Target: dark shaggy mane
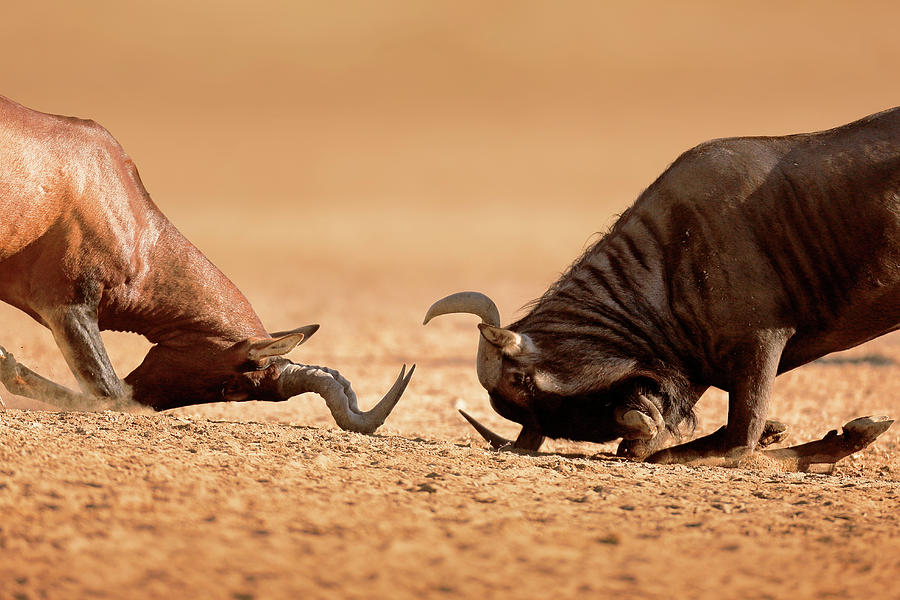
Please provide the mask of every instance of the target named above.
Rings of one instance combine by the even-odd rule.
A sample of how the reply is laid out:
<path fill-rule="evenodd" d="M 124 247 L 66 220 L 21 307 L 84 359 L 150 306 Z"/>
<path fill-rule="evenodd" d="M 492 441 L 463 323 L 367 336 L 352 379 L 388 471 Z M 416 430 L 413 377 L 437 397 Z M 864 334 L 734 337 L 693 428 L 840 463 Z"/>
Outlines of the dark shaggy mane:
<path fill-rule="evenodd" d="M 586 249 L 571 263 L 560 274 L 554 283 L 540 296 L 524 304 L 520 310 L 527 313 L 532 312 L 558 293 L 561 287 L 579 267 L 603 249 L 615 236 L 645 199 L 658 184 L 659 178 L 638 197 L 632 206 L 615 216 L 615 219 L 606 232 L 598 231 L 590 235 L 586 244 Z M 595 241 L 590 241 L 598 235 L 600 238 Z"/>
<path fill-rule="evenodd" d="M 666 423 L 666 428 L 676 440 L 682 440 L 682 427 L 686 425 L 688 436 L 692 435 L 697 425 L 697 418 L 693 408 L 697 400 L 692 393 L 690 383 L 684 375 L 659 361 L 649 368 L 654 372 L 660 374 L 659 387 L 665 405 L 660 408 Z"/>

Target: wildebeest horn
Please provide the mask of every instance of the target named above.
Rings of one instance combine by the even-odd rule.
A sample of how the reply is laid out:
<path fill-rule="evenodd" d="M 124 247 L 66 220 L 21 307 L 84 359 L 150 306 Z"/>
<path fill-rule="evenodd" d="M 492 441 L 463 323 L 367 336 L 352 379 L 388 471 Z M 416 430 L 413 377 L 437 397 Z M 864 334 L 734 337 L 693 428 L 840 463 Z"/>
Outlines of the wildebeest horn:
<path fill-rule="evenodd" d="M 484 324 L 494 327 L 500 327 L 500 315 L 495 303 L 488 297 L 482 293 L 469 291 L 452 294 L 436 302 L 428 309 L 423 324 L 427 324 L 430 320 L 436 316 L 453 313 L 467 313 L 479 316 Z M 502 359 L 502 354 L 498 348 L 486 340 L 483 336 L 479 336 L 479 342 L 476 366 L 478 378 L 482 386 L 489 392 L 495 388 L 500 378 Z"/>
<path fill-rule="evenodd" d="M 453 294 L 435 302 L 427 311 L 423 324 L 423 326 L 436 316 L 453 313 L 469 313 L 481 317 L 483 323 L 496 327 L 500 326 L 500 318 L 499 311 L 493 301 L 483 293 L 467 291 Z"/>
<path fill-rule="evenodd" d="M 414 364 L 407 373 L 405 364 L 392 387 L 378 404 L 367 412 L 360 411 L 357 405 L 357 398 L 348 381 L 336 371 L 325 367 L 290 364 L 284 368 L 279 378 L 278 385 L 280 395 L 286 399 L 305 392 L 312 392 L 322 396 L 338 425 L 343 429 L 363 433 L 372 433 L 384 422 L 404 392 L 415 370 Z"/>
<path fill-rule="evenodd" d="M 460 413 L 485 440 L 489 442 L 494 449 L 499 449 L 512 443 L 512 441 L 507 439 L 492 431 L 463 410 L 459 409 Z"/>
<path fill-rule="evenodd" d="M 468 421 L 485 440 L 489 442 L 494 449 L 499 449 L 509 446 L 516 449 L 520 449 L 530 451 L 537 451 L 541 445 L 544 439 L 539 431 L 526 427 L 523 428 L 515 441 L 511 441 L 495 433 L 479 422 L 473 417 L 461 409 L 459 409 L 460 414 Z"/>

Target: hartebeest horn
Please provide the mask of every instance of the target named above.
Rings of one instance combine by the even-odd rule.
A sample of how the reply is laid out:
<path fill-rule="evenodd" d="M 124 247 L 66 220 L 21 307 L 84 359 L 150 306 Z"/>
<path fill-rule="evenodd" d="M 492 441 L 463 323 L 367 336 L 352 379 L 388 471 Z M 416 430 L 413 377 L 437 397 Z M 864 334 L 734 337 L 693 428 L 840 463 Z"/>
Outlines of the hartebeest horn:
<path fill-rule="evenodd" d="M 436 302 L 428 309 L 423 324 L 427 324 L 430 320 L 436 316 L 453 313 L 469 313 L 480 317 L 483 324 L 496 328 L 500 326 L 500 315 L 495 303 L 488 297 L 482 293 L 469 291 L 452 294 Z M 479 339 L 476 367 L 478 378 L 482 386 L 490 392 L 494 389 L 499 381 L 501 372 L 502 356 L 501 350 L 482 335 Z"/>
<path fill-rule="evenodd" d="M 363 433 L 372 433 L 384 422 L 404 392 L 415 370 L 414 364 L 407 373 L 405 364 L 392 387 L 377 405 L 367 412 L 360 411 L 357 405 L 357 400 L 349 382 L 336 371 L 324 367 L 290 364 L 282 371 L 278 383 L 279 393 L 286 399 L 305 392 L 313 392 L 323 397 L 337 424 L 343 429 Z"/>

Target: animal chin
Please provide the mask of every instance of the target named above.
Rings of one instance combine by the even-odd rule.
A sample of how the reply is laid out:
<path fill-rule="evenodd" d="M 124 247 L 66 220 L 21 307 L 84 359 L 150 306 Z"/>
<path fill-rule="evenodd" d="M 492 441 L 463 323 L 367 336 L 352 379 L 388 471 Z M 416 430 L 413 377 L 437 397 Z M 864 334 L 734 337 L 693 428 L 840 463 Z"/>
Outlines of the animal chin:
<path fill-rule="evenodd" d="M 603 392 L 599 394 L 590 394 L 575 396 L 546 398 L 536 406 L 536 417 L 538 425 L 546 437 L 600 443 L 612 441 L 622 436 L 614 417 L 612 405 L 609 400 L 608 393 Z"/>
<path fill-rule="evenodd" d="M 530 411 L 515 403 L 508 400 L 496 393 L 489 393 L 490 404 L 496 413 L 506 419 L 520 424 L 524 426 L 535 426 L 535 415 Z"/>

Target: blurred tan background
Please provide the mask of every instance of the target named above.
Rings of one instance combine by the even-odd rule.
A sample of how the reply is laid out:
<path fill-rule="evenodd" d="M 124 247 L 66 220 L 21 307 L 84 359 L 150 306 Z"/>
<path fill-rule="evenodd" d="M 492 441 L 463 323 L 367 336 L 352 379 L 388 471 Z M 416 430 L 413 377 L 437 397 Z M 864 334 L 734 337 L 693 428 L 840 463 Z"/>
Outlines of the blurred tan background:
<path fill-rule="evenodd" d="M 897 104 L 900 97 L 900 5 L 894 2 L 441 2 L 395 1 L 309 2 L 160 0 L 150 3 L 90 0 L 79 2 L 6 3 L 0 23 L 0 93 L 41 111 L 93 118 L 108 128 L 136 161 L 151 195 L 171 220 L 241 287 L 273 330 L 321 320 L 320 345 L 303 346 L 306 358 L 343 359 L 357 369 L 368 355 L 365 348 L 329 349 L 327 338 L 345 340 L 366 327 L 374 343 L 415 337 L 433 355 L 389 358 L 390 362 L 472 354 L 474 339 L 446 348 L 433 348 L 439 338 L 418 326 L 429 302 L 456 289 L 480 289 L 495 296 L 508 322 L 518 307 L 539 294 L 680 152 L 707 138 L 749 134 L 775 134 L 824 129 Z M 1 343 L 55 378 L 72 382 L 47 333 L 6 305 L 0 308 Z M 122 376 L 141 358 L 133 340 L 110 339 L 110 351 Z M 383 315 L 384 323 L 371 323 L 370 315 Z"/>
<path fill-rule="evenodd" d="M 492 413 L 475 375 L 476 317 L 448 316 L 420 326 L 429 303 L 450 292 L 476 288 L 495 298 L 508 324 L 683 151 L 707 138 L 823 130 L 900 103 L 900 2 L 656 2 L 152 0 L 6 1 L 0 14 L 0 94 L 42 111 L 92 118 L 107 127 L 134 159 L 155 202 L 245 293 L 272 331 L 319 321 L 323 328 L 290 358 L 337 368 L 352 381 L 364 408 L 388 389 L 403 362 L 418 362 L 416 377 L 377 436 L 333 435 L 334 421 L 321 400 L 309 393 L 277 405 L 252 402 L 191 407 L 162 416 L 8 414 L 4 427 L 0 597 L 96 597 L 128 590 L 135 598 L 216 596 L 240 598 L 429 597 L 671 597 L 675 588 L 688 597 L 877 597 L 897 580 L 897 481 L 900 476 L 900 427 L 896 425 L 869 449 L 839 463 L 836 477 L 775 475 L 763 465 L 745 470 L 662 468 L 570 456 L 614 451 L 616 446 L 547 441 L 544 456 L 491 455 L 454 410 L 463 406 L 498 433 L 513 438 L 520 428 Z M 900 332 L 777 378 L 770 414 L 790 424 L 794 443 L 811 440 L 861 414 L 900 415 Z M 0 343 L 25 364 L 61 383 L 75 384 L 50 334 L 22 313 L 0 303 Z M 140 362 L 148 344 L 133 335 L 105 333 L 107 348 L 120 377 Z M 711 389 L 698 405 L 699 435 L 726 422 L 726 393 Z M 41 406 L 0 389 L 12 408 Z M 318 428 L 257 425 L 247 421 L 276 421 Z"/>

